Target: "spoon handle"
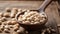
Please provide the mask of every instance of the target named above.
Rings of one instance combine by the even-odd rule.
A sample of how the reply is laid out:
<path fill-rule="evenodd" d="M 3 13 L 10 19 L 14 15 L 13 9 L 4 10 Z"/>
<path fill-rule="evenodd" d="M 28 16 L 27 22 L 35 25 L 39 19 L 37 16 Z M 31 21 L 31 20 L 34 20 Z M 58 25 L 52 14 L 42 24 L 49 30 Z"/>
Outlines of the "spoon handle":
<path fill-rule="evenodd" d="M 44 10 L 46 6 L 50 3 L 51 0 L 45 0 L 42 4 L 39 9 L 39 11 Z"/>

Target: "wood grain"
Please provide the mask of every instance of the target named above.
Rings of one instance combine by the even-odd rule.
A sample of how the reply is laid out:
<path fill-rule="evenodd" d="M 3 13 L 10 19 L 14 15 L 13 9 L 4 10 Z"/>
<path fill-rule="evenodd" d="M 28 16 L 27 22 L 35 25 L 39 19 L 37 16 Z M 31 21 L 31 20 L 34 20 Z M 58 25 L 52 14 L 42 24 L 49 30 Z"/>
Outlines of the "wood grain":
<path fill-rule="evenodd" d="M 21 8 L 21 9 L 30 9 L 30 10 L 37 10 L 43 2 L 43 1 L 0 1 L 0 11 L 4 11 L 5 10 L 5 8 L 9 7 L 9 8 Z M 51 25 L 52 24 L 53 27 L 57 30 L 57 24 L 60 24 L 60 18 L 58 14 L 58 7 L 57 7 L 57 3 L 56 3 L 57 1 L 53 1 L 46 9 L 45 11 L 48 16 L 48 22 L 50 23 L 48 25 L 50 24 Z M 56 23 L 58 23 L 56 24 Z M 54 24 L 54 25 L 53 25 Z M 58 32 L 58 31 L 57 32 Z"/>

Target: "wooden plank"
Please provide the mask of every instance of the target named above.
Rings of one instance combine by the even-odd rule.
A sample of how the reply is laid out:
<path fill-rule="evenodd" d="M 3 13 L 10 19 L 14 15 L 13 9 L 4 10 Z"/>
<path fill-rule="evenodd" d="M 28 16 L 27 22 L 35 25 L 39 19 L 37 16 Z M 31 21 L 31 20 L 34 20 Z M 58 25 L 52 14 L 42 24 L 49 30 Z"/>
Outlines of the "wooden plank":
<path fill-rule="evenodd" d="M 46 9 L 45 11 L 48 16 L 48 20 L 49 24 L 46 26 L 50 26 L 50 23 L 54 29 L 59 30 L 55 28 L 57 28 L 57 25 L 56 27 L 57 24 L 55 24 L 60 22 L 60 21 L 58 17 L 59 17 L 58 14 L 58 8 L 57 10 L 56 2 L 54 0 Z"/>
<path fill-rule="evenodd" d="M 25 1 L 0 1 L 0 9 L 3 10 L 7 7 L 12 8 L 17 8 L 28 9 L 33 9 L 31 10 L 35 9 L 38 9 L 40 5 L 41 5 L 43 1 L 27 1 L 29 2 Z"/>

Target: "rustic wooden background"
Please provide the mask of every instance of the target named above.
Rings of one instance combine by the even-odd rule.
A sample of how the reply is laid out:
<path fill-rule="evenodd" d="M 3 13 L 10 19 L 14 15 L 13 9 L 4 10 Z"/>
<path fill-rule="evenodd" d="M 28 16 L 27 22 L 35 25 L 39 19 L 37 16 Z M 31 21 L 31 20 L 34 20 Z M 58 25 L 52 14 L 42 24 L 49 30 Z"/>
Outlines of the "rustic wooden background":
<path fill-rule="evenodd" d="M 16 8 L 29 9 L 33 9 L 31 10 L 35 9 L 38 9 L 39 7 L 43 2 L 44 1 L 38 1 L 40 0 L 36 1 L 32 0 L 34 1 L 19 1 L 21 0 L 17 1 L 10 1 L 12 0 L 7 1 L 3 0 L 5 1 L 0 1 L 0 11 L 4 11 L 4 9 L 8 7 L 11 8 Z M 60 3 L 59 5 L 60 1 L 55 0 L 57 1 L 52 1 L 52 3 L 47 7 L 45 11 L 49 18 L 47 19 L 51 20 L 53 16 L 54 20 L 55 18 L 55 22 L 56 22 L 59 29 L 60 31 Z"/>

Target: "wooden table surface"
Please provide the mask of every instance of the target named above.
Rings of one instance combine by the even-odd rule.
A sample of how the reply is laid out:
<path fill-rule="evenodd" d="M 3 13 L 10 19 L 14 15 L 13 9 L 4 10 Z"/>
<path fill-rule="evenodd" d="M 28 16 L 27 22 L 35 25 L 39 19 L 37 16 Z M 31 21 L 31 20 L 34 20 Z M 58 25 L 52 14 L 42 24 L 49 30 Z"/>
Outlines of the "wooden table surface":
<path fill-rule="evenodd" d="M 0 11 L 4 11 L 5 8 L 9 7 L 9 8 L 22 8 L 22 9 L 32 9 L 32 10 L 35 10 L 38 9 L 39 7 L 43 3 L 43 1 L 0 1 Z M 56 28 L 57 28 L 56 25 L 58 24 L 59 25 L 60 24 L 60 17 L 58 13 L 58 6 L 57 6 L 57 1 L 54 1 L 46 8 L 45 12 L 46 12 L 47 15 L 48 16 L 48 22 L 50 23 L 47 25 L 47 26 L 50 26 L 49 24 L 52 24 L 52 26 L 54 26 L 56 30 L 57 30 Z M 57 23 L 57 24 L 53 25 L 54 23 Z M 57 32 L 58 32 L 58 31 Z"/>

